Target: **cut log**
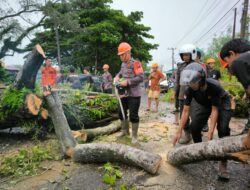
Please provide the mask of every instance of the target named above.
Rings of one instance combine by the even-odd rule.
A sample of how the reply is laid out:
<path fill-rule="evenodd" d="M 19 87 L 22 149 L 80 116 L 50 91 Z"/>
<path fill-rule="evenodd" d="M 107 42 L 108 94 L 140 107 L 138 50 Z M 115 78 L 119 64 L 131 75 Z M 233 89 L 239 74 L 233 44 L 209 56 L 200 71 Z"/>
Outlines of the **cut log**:
<path fill-rule="evenodd" d="M 76 145 L 77 144 L 74 138 L 71 133 L 66 117 L 65 117 L 61 102 L 58 96 L 57 92 L 52 92 L 47 96 L 45 97 L 46 101 L 47 101 L 49 114 L 52 119 L 57 138 L 58 138 L 61 145 L 62 150 L 64 155 L 67 156 L 71 157 L 72 151 L 73 149 Z"/>
<path fill-rule="evenodd" d="M 175 148 L 169 151 L 167 155 L 168 162 L 173 165 L 179 166 L 179 165 L 192 163 L 195 162 L 206 160 L 219 160 L 226 159 L 239 160 L 239 158 L 233 154 L 232 153 L 238 152 L 246 150 L 247 149 L 243 146 L 242 141 L 245 136 L 246 135 L 242 135 L 240 136 L 228 137 L 226 138 L 205 142 L 182 146 L 177 148 Z"/>
<path fill-rule="evenodd" d="M 120 121 L 117 121 L 113 122 L 109 125 L 104 127 L 100 127 L 93 129 L 89 129 L 81 130 L 87 133 L 87 140 L 92 139 L 98 136 L 104 135 L 108 135 L 116 132 L 120 130 L 121 129 L 121 125 Z"/>
<path fill-rule="evenodd" d="M 95 163 L 114 162 L 118 162 L 123 163 L 129 165 L 136 166 L 142 168 L 146 171 L 152 174 L 155 174 L 160 166 L 161 158 L 159 155 L 151 153 L 125 145 L 119 144 L 107 144 L 104 143 L 100 144 L 85 144 L 77 145 L 74 150 L 73 159 L 74 161 L 84 163 Z"/>
<path fill-rule="evenodd" d="M 17 76 L 14 82 L 14 87 L 20 89 L 24 87 L 28 88 L 29 89 L 34 89 L 35 87 L 35 85 L 37 73 L 41 66 L 45 58 L 45 54 L 42 48 L 39 44 L 37 44 L 34 49 L 28 56 L 24 64 L 22 69 L 18 72 Z"/>
<path fill-rule="evenodd" d="M 33 115 L 38 115 L 39 112 L 42 104 L 42 102 L 41 98 L 38 97 L 34 94 L 28 94 L 26 97 L 25 104 L 26 102 L 26 106 L 30 114 L 31 113 Z"/>
<path fill-rule="evenodd" d="M 87 140 L 90 140 L 98 136 L 104 135 L 108 135 L 116 132 L 121 129 L 121 126 L 120 121 L 116 121 L 104 127 L 100 127 L 91 129 L 86 129 L 78 131 L 78 133 L 74 132 L 73 133 L 74 136 L 77 137 L 81 137 L 82 140 L 87 139 L 84 142 Z"/>
<path fill-rule="evenodd" d="M 48 119 L 49 113 L 48 115 L 48 110 L 43 108 L 42 107 L 41 116 L 42 118 L 46 120 Z"/>

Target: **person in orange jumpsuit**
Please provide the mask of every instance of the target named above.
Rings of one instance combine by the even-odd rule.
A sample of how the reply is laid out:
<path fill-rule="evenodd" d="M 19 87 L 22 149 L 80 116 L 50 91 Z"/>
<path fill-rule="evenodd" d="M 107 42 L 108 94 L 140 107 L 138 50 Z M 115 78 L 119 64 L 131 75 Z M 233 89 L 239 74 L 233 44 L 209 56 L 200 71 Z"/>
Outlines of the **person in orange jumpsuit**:
<path fill-rule="evenodd" d="M 53 67 L 51 65 L 52 62 L 51 59 L 47 58 L 45 61 L 45 66 L 42 67 L 42 87 L 46 89 L 53 87 L 56 85 L 56 80 L 57 76 L 56 69 Z"/>

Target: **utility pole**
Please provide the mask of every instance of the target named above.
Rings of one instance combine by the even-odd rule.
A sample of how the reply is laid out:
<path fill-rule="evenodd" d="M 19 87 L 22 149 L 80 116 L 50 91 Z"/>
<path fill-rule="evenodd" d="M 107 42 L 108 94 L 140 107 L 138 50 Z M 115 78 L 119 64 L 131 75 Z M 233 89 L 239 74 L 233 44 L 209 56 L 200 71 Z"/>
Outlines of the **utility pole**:
<path fill-rule="evenodd" d="M 172 51 L 172 74 L 174 71 L 174 66 L 175 62 L 174 57 L 174 52 L 176 48 L 170 47 L 172 48 L 169 48 L 167 49 Z"/>
<path fill-rule="evenodd" d="M 233 30 L 232 39 L 235 39 L 235 35 L 236 25 L 236 20 L 237 8 L 235 8 L 234 11 L 234 17 Z"/>
<path fill-rule="evenodd" d="M 242 15 L 241 20 L 241 25 L 240 38 L 241 38 L 245 39 L 249 37 L 246 34 L 248 30 L 248 28 L 247 28 L 249 24 L 248 24 L 247 20 L 248 22 L 248 10 L 249 0 L 244 0 L 243 7 Z"/>

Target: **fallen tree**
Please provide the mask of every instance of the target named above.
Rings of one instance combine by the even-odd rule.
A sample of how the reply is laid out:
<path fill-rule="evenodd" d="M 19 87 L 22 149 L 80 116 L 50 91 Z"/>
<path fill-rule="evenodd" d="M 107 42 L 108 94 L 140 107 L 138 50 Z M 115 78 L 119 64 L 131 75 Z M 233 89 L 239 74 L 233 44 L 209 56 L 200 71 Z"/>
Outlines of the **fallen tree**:
<path fill-rule="evenodd" d="M 45 55 L 40 45 L 36 45 L 32 52 L 28 56 L 26 60 L 22 69 L 18 73 L 13 85 L 6 89 L 1 97 L 0 106 L 0 129 L 4 129 L 12 127 L 16 125 L 21 119 L 25 120 L 26 119 L 30 119 L 37 116 L 40 112 L 41 107 L 42 103 L 42 98 L 35 94 L 35 85 L 36 77 L 37 73 L 43 62 L 45 58 Z"/>
<path fill-rule="evenodd" d="M 196 162 L 206 160 L 215 160 L 230 159 L 239 161 L 243 161 L 244 160 L 240 158 L 240 155 L 242 155 L 241 151 L 245 151 L 246 149 L 243 145 L 242 141 L 245 136 L 246 135 L 242 135 L 240 136 L 226 137 L 226 138 L 215 140 L 187 145 L 175 148 L 169 151 L 167 155 L 167 159 L 170 164 L 177 166 Z"/>
<path fill-rule="evenodd" d="M 72 157 L 74 161 L 88 163 L 97 163 L 110 161 L 123 163 L 136 166 L 144 169 L 148 172 L 154 174 L 156 173 L 160 165 L 161 157 L 158 155 L 124 145 L 120 144 L 90 144 L 78 145 L 73 136 L 66 117 L 64 111 L 69 109 L 64 109 L 58 93 L 48 88 L 44 93 L 45 104 L 47 105 L 49 115 L 52 120 L 56 135 L 58 139 L 64 156 L 68 157 Z M 40 114 L 47 118 L 48 115 L 42 106 L 42 100 L 34 92 L 36 75 L 45 57 L 44 53 L 38 44 L 27 59 L 22 69 L 19 73 L 14 84 L 5 94 L 3 99 L 1 99 L 0 110 L 0 120 L 4 122 L 7 121 L 15 121 L 25 117 L 27 113 L 31 114 L 32 116 Z M 97 95 L 89 100 L 82 97 L 80 93 L 74 95 L 67 98 L 73 107 L 70 107 L 74 117 L 80 115 L 83 110 L 89 109 L 85 117 L 75 119 L 84 119 L 91 116 L 98 118 L 102 118 L 110 110 L 116 108 L 117 102 L 114 98 L 110 99 L 111 96 L 101 95 Z M 118 130 L 120 126 L 115 126 L 115 124 L 102 129 L 88 130 L 84 131 L 88 136 L 88 138 L 92 138 L 97 135 L 108 134 Z M 73 97 L 76 97 L 76 101 L 72 101 Z M 27 106 L 30 109 L 23 109 Z M 64 105 L 68 105 L 66 100 Z M 0 129 L 4 127 L 0 124 Z M 8 112 L 6 115 L 6 109 Z"/>
<path fill-rule="evenodd" d="M 72 157 L 74 161 L 78 162 L 89 163 L 117 162 L 119 162 L 139 167 L 152 174 L 156 173 L 159 167 L 161 160 L 161 156 L 151 153 L 145 152 L 145 151 L 120 144 L 83 144 L 81 145 L 77 144 L 71 132 L 67 121 L 63 111 L 62 106 L 57 93 L 52 91 L 45 97 L 49 108 L 49 114 L 51 115 L 55 130 L 57 138 L 59 139 L 61 146 L 64 155 L 68 157 Z M 99 131 L 96 133 L 100 134 L 103 133 Z M 93 136 L 93 130 L 92 133 Z"/>

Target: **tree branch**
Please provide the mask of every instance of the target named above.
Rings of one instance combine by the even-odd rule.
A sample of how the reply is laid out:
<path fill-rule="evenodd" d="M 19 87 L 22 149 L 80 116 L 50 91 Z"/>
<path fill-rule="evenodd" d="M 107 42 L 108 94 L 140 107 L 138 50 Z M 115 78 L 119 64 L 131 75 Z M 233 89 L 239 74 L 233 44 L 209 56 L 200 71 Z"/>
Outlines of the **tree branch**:
<path fill-rule="evenodd" d="M 22 49 L 17 48 L 17 47 L 28 34 L 30 32 L 41 25 L 41 24 L 45 18 L 47 16 L 43 16 L 39 22 L 35 25 L 28 28 L 14 41 L 11 41 L 11 37 L 7 38 L 8 39 L 3 40 L 3 45 L 0 51 L 0 59 L 4 57 L 9 50 L 14 50 L 12 51 L 17 52 L 21 53 L 25 51 Z"/>
<path fill-rule="evenodd" d="M 39 9 L 27 10 L 27 8 L 24 9 L 16 13 L 8 15 L 1 17 L 0 16 L 0 21 L 2 21 L 3 20 L 11 17 L 15 17 L 21 15 L 23 13 L 28 13 L 32 12 L 43 11 Z"/>

